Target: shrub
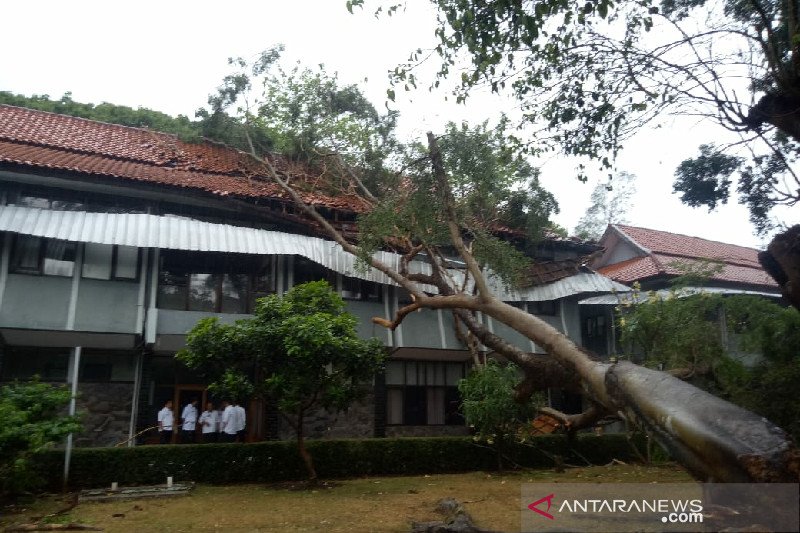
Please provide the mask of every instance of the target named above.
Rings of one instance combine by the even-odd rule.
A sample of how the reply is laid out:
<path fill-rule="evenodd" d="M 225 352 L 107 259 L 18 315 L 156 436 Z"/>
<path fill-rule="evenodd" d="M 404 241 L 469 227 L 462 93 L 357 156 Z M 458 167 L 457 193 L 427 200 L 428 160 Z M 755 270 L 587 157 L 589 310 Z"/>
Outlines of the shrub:
<path fill-rule="evenodd" d="M 35 381 L 21 383 L 15 382 L 0 386 L 0 495 L 22 492 L 36 487 L 42 483 L 42 477 L 36 474 L 38 469 L 32 467 L 33 455 L 63 440 L 69 433 L 79 431 L 80 425 L 75 417 L 63 416 L 63 410 L 71 398 L 71 393 L 65 386 L 57 387 Z"/>
<path fill-rule="evenodd" d="M 70 485 L 74 488 L 93 488 L 107 486 L 114 480 L 123 485 L 157 484 L 172 476 L 176 479 L 215 484 L 301 480 L 305 477 L 305 468 L 292 442 L 262 442 L 249 444 L 218 444 L 167 446 L 145 446 L 133 448 L 87 448 L 73 450 Z M 414 438 L 308 441 L 309 450 L 318 460 L 320 478 L 342 478 L 371 475 L 406 475 L 487 470 L 494 470 L 496 463 L 494 450 L 477 444 L 470 437 L 442 437 L 438 438 Z M 631 458 L 631 448 L 624 435 L 581 435 L 570 444 L 564 435 L 541 436 L 532 440 L 532 446 L 515 446 L 509 454 L 520 466 L 546 468 L 553 467 L 552 455 L 562 455 L 566 461 L 582 465 L 585 459 L 594 464 L 606 464 L 614 458 L 624 460 Z M 37 466 L 40 473 L 62 472 L 63 452 L 49 451 L 39 455 Z M 50 476 L 48 489 L 60 489 L 61 479 Z"/>

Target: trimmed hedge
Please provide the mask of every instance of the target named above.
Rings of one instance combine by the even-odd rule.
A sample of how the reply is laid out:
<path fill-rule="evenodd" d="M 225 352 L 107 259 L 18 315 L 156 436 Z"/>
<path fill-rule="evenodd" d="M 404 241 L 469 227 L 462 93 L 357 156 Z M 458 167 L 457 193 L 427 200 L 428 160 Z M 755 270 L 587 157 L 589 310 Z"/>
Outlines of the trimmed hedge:
<path fill-rule="evenodd" d="M 73 451 L 70 472 L 70 487 L 75 488 L 94 488 L 108 486 L 113 480 L 124 486 L 163 483 L 168 475 L 178 481 L 187 480 L 213 484 L 241 482 L 269 482 L 305 479 L 305 470 L 293 441 L 273 441 L 248 444 L 156 445 L 131 448 L 80 448 Z M 493 449 L 476 444 L 470 437 L 441 437 L 437 438 L 409 438 L 306 441 L 320 478 L 342 478 L 373 475 L 410 475 L 497 469 L 497 460 Z M 605 464 L 614 459 L 626 460 L 632 457 L 632 449 L 625 435 L 587 435 L 579 435 L 570 445 L 564 435 L 551 435 L 535 438 L 530 446 L 518 446 L 509 451 L 513 460 L 523 466 L 533 468 L 548 468 L 553 466 L 553 455 L 561 455 L 567 463 L 582 464 Z M 60 490 L 63 467 L 63 451 L 51 450 L 38 456 L 37 467 L 48 482 L 47 490 Z"/>

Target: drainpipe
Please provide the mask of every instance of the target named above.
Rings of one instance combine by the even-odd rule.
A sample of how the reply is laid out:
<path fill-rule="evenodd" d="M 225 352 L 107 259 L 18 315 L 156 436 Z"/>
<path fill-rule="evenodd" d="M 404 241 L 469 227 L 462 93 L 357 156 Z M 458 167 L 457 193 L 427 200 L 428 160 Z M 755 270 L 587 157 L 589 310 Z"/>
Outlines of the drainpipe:
<path fill-rule="evenodd" d="M 69 416 L 74 416 L 76 412 L 76 401 L 77 397 L 80 362 L 82 347 L 78 346 L 73 349 L 71 356 L 72 369 L 71 378 L 71 395 L 69 407 Z M 67 437 L 65 452 L 64 471 L 63 487 L 65 491 L 68 484 L 70 464 L 73 445 L 73 433 L 70 433 Z"/>

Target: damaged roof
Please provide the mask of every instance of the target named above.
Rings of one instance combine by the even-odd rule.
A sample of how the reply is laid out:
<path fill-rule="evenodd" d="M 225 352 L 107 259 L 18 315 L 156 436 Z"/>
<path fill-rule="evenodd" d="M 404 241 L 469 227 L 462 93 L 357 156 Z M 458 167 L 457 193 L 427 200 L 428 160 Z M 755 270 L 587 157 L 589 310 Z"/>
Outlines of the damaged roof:
<path fill-rule="evenodd" d="M 272 199 L 289 201 L 288 196 L 275 183 L 261 175 L 258 163 L 248 155 L 229 147 L 207 141 L 192 143 L 182 141 L 176 135 L 0 104 L 0 163 L 97 176 L 101 176 L 116 180 L 142 182 L 175 188 L 182 188 L 223 197 L 228 196 L 249 199 Z M 279 173 L 289 177 L 308 204 L 357 213 L 365 211 L 368 205 L 354 193 L 338 192 L 334 195 L 319 191 L 317 183 L 329 183 L 323 173 L 281 158 L 271 157 L 271 161 Z"/>

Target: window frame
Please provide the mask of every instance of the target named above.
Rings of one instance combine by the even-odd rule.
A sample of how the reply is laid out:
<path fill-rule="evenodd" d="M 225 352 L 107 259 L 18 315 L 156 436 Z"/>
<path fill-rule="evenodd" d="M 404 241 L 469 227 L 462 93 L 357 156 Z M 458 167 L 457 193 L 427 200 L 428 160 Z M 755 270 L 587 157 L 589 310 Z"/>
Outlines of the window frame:
<path fill-rule="evenodd" d="M 160 309 L 193 312 L 200 312 L 220 314 L 251 314 L 255 311 L 256 299 L 277 293 L 277 286 L 275 278 L 275 256 L 265 256 L 270 258 L 270 262 L 266 269 L 266 273 L 270 278 L 271 291 L 256 291 L 256 278 L 260 276 L 257 269 L 252 268 L 245 272 L 231 272 L 226 268 L 229 263 L 229 257 L 225 254 L 221 255 L 223 268 L 219 270 L 210 272 L 201 272 L 190 269 L 180 274 L 171 272 L 170 276 L 184 280 L 181 286 L 185 288 L 183 299 L 183 306 L 179 309 L 172 307 L 162 307 L 162 300 L 160 288 L 162 284 L 162 276 L 169 271 L 164 269 L 163 263 L 165 255 L 161 255 L 159 263 L 157 285 L 157 299 L 156 306 Z M 214 301 L 213 310 L 199 310 L 191 308 L 191 276 L 200 274 L 207 274 L 216 278 L 213 287 L 213 297 Z M 241 310 L 236 312 L 223 311 L 223 288 L 225 276 L 236 276 L 245 275 L 247 279 Z M 186 256 L 192 255 L 192 252 L 180 251 Z M 202 268 L 199 270 L 216 270 L 213 268 Z M 255 294 L 261 295 L 255 298 Z"/>
<path fill-rule="evenodd" d="M 74 276 L 77 268 L 77 259 L 79 242 L 17 233 L 14 236 L 10 251 L 10 258 L 8 268 L 8 273 L 70 279 Z M 68 275 L 64 275 L 49 273 L 45 272 L 45 264 L 47 248 L 49 242 L 62 242 L 74 247 L 73 251 L 74 255 L 72 262 L 72 272 Z M 18 252 L 19 243 L 22 238 L 37 239 L 39 240 L 37 255 L 37 265 L 35 269 L 16 266 L 14 260 Z"/>
<path fill-rule="evenodd" d="M 447 399 L 454 393 L 459 399 L 459 408 L 457 412 L 461 413 L 461 399 L 457 385 L 447 385 L 448 365 L 460 365 L 461 380 L 465 378 L 467 373 L 467 364 L 463 362 L 398 359 L 387 363 L 402 363 L 403 384 L 385 384 L 386 427 L 396 427 L 407 426 L 426 427 L 465 426 L 465 421 L 462 414 L 458 422 L 454 422 L 448 414 L 447 407 Z M 428 399 L 430 390 L 440 390 L 444 403 L 443 423 L 429 423 L 428 418 Z M 410 423 L 406 403 L 409 389 L 413 389 L 413 394 L 422 398 L 423 402 L 420 409 L 416 410 L 422 412 L 425 419 L 424 424 Z M 389 422 L 390 406 L 389 396 L 391 391 L 400 391 L 400 402 L 402 409 L 402 421 L 398 423 Z M 445 385 L 438 385 L 418 384 L 421 378 L 427 382 L 427 365 L 440 365 Z M 408 367 L 410 363 L 416 365 L 415 370 L 416 374 L 415 378 L 416 384 L 408 384 Z"/>

